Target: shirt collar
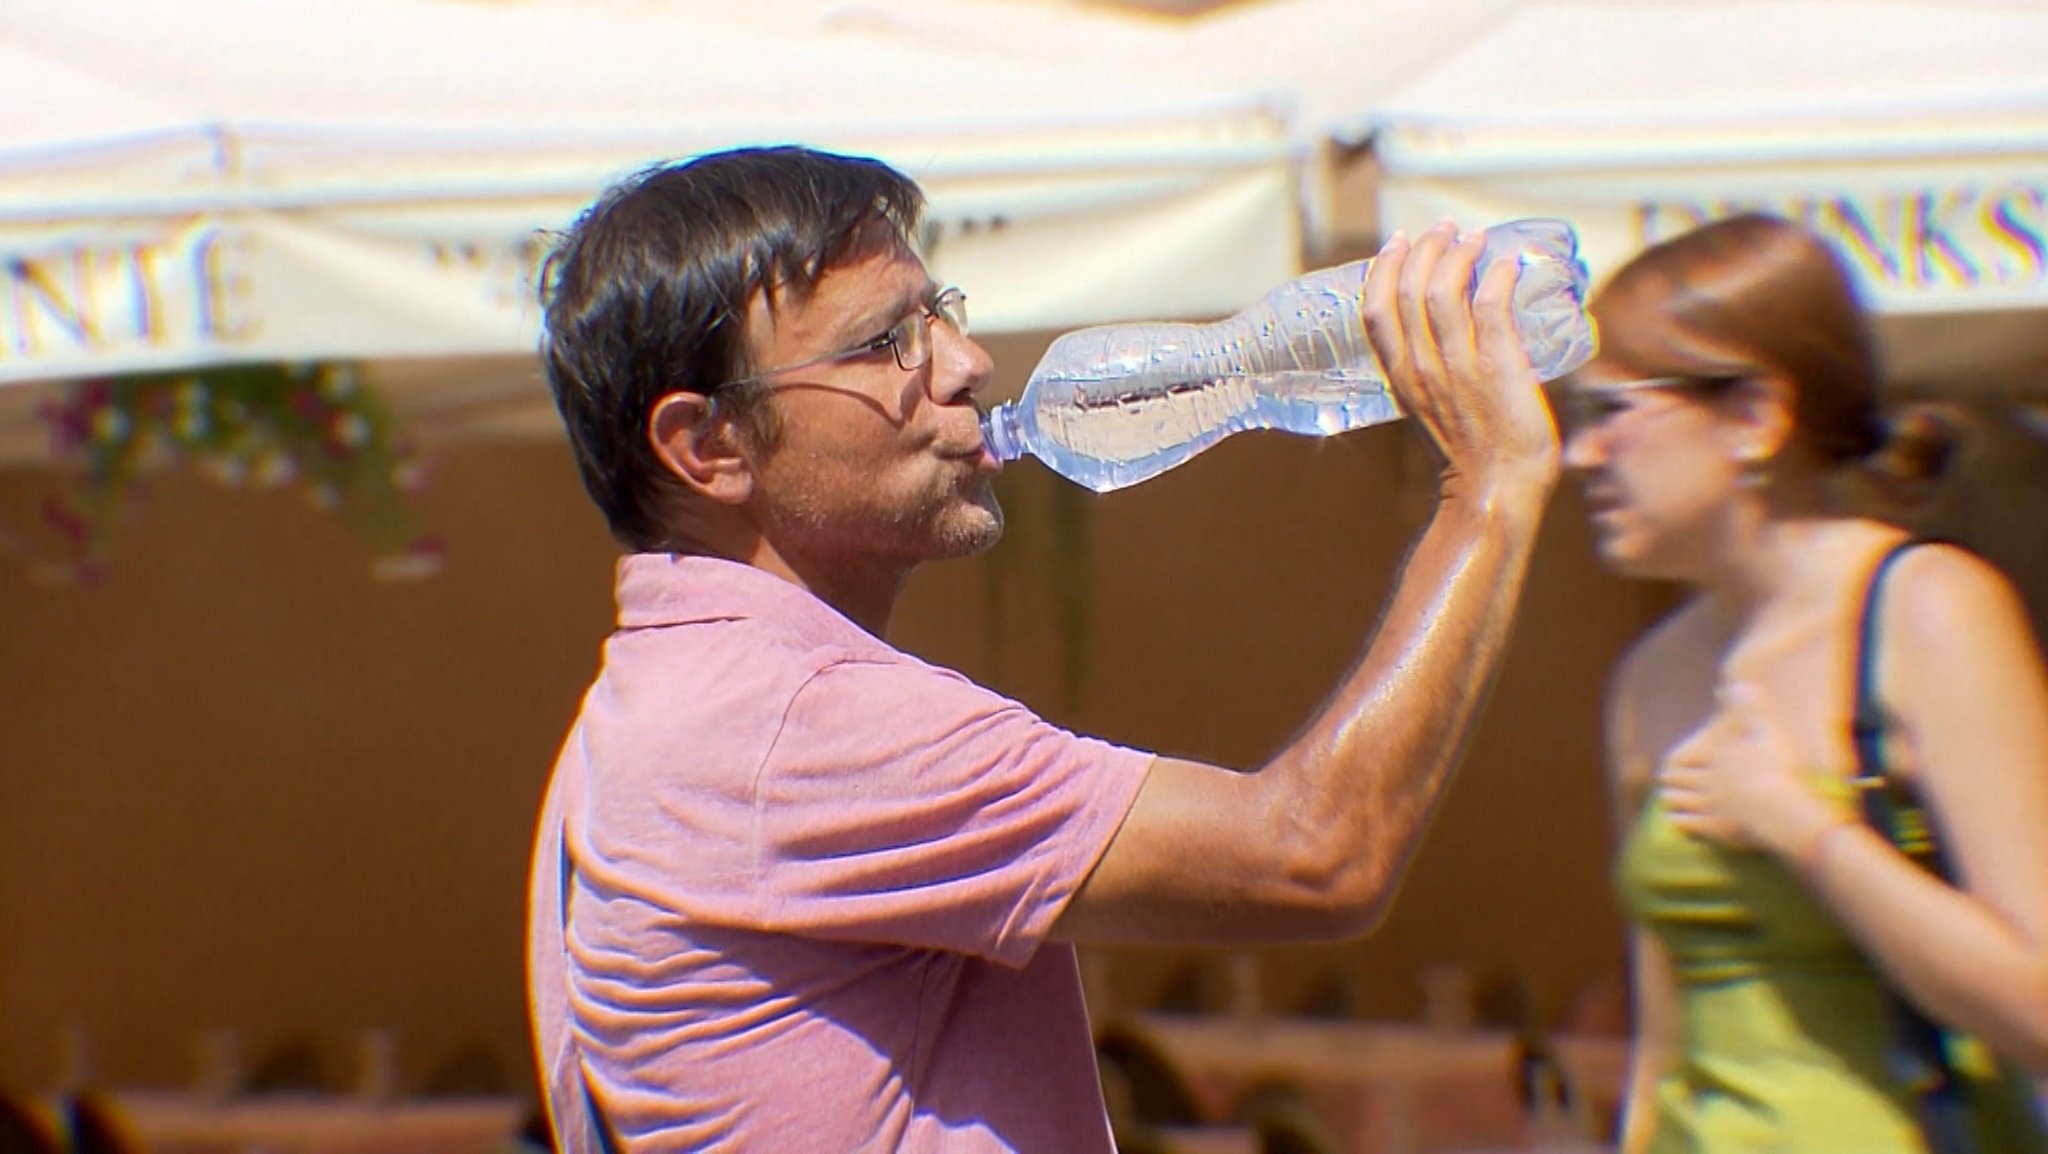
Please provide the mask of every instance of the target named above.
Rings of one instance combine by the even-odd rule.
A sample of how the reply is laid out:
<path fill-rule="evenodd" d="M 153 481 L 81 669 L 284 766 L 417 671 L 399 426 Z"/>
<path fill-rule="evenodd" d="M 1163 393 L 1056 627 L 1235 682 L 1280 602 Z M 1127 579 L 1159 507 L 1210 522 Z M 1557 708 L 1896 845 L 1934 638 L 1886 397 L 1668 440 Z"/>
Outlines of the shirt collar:
<path fill-rule="evenodd" d="M 667 553 L 636 553 L 621 557 L 616 568 L 617 625 L 624 630 L 718 620 L 771 618 L 850 643 L 876 644 L 875 638 L 806 589 L 754 566 L 721 558 Z"/>

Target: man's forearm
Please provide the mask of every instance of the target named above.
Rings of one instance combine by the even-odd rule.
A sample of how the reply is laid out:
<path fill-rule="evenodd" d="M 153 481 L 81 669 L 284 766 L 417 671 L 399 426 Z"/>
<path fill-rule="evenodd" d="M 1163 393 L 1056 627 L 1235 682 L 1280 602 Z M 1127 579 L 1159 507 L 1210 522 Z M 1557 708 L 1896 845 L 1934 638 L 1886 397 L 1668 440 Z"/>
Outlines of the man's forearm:
<path fill-rule="evenodd" d="M 1406 565 L 1386 613 L 1359 663 L 1309 728 L 1266 767 L 1288 792 L 1298 830 L 1326 845 L 1332 884 L 1340 885 L 1370 925 L 1384 911 L 1466 745 L 1475 719 L 1500 666 L 1552 483 L 1546 477 L 1474 495 L 1451 494 L 1442 500 Z"/>

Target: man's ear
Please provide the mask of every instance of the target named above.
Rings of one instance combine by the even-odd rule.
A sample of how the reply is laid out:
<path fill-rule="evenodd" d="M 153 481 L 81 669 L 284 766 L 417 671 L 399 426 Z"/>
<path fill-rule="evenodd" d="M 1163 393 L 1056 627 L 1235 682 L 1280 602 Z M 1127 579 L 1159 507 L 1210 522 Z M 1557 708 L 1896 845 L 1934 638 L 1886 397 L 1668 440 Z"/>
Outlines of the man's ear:
<path fill-rule="evenodd" d="M 1774 375 L 1760 375 L 1741 382 L 1732 400 L 1740 417 L 1736 453 L 1744 465 L 1759 466 L 1775 458 L 1784 450 L 1791 439 L 1794 427 L 1794 397 L 1789 383 Z"/>
<path fill-rule="evenodd" d="M 647 428 L 651 448 L 663 465 L 689 489 L 722 504 L 740 504 L 750 497 L 754 479 L 751 459 L 742 449 L 738 433 L 707 396 L 689 392 L 674 392 L 659 398 L 650 413 Z"/>

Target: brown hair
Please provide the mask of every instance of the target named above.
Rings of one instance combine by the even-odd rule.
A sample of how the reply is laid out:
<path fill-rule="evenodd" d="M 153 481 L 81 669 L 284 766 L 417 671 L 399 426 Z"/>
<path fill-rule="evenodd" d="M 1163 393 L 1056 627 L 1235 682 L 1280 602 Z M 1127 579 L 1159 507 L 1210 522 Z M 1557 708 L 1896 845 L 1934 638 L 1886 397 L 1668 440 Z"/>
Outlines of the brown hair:
<path fill-rule="evenodd" d="M 607 189 L 562 238 L 544 266 L 541 358 L 586 488 L 621 543 L 641 552 L 669 547 L 663 502 L 677 484 L 650 447 L 646 426 L 651 408 L 668 392 L 689 391 L 714 396 L 744 431 L 771 445 L 776 431 L 764 384 L 724 387 L 751 372 L 743 324 L 751 295 L 768 289 L 802 298 L 822 273 L 873 241 L 877 229 L 911 249 L 925 208 L 922 192 L 909 178 L 879 161 L 786 146 L 737 149 L 643 171 Z"/>
<path fill-rule="evenodd" d="M 1859 466 L 1888 491 L 1918 486 L 1939 476 L 1952 454 L 1953 428 L 1932 411 L 1909 411 L 1888 422 L 1881 417 L 1878 400 L 1879 367 L 1874 338 L 1849 270 L 1833 247 L 1809 229 L 1775 216 L 1750 212 L 1708 224 L 1647 248 L 1611 275 L 1590 304 L 1601 323 L 1602 355 L 1643 374 L 1721 378 L 1765 371 L 1790 383 L 1796 434 L 1827 464 Z M 1655 318 L 1653 323 L 1631 323 L 1631 316 Z"/>

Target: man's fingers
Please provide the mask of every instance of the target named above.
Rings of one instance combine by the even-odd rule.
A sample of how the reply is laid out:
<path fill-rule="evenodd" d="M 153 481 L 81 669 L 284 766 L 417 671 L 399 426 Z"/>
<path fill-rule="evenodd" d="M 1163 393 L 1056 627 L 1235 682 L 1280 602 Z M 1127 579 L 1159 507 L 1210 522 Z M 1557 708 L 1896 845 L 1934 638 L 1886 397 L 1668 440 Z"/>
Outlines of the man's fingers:
<path fill-rule="evenodd" d="M 1409 402 L 1394 382 L 1405 381 L 1412 370 L 1411 359 L 1399 312 L 1399 285 L 1411 248 L 1405 233 L 1398 232 L 1388 238 L 1370 263 L 1363 288 L 1362 314 L 1367 335 L 1387 380 L 1396 390 L 1396 398 L 1405 408 Z"/>
<path fill-rule="evenodd" d="M 1527 362 L 1528 354 L 1521 339 L 1514 312 L 1513 297 L 1519 271 L 1515 261 L 1501 259 L 1487 269 L 1474 294 L 1471 313 L 1475 331 L 1475 342 L 1482 355 L 1490 362 L 1501 367 Z"/>
<path fill-rule="evenodd" d="M 1428 230 L 1417 239 L 1401 273 L 1397 302 L 1410 364 L 1418 383 L 1434 384 L 1444 378 L 1444 368 L 1423 303 L 1436 268 L 1455 235 L 1455 228 L 1447 221 Z M 1427 391 L 1420 397 L 1402 399 L 1412 413 L 1421 403 L 1432 413 L 1441 407 L 1437 397 Z"/>
<path fill-rule="evenodd" d="M 1474 334 L 1470 291 L 1474 269 L 1478 258 L 1483 251 L 1483 234 L 1470 230 L 1448 248 L 1431 273 L 1425 296 L 1425 307 L 1432 337 L 1448 370 L 1460 376 L 1468 376 L 1476 371 L 1477 351 Z"/>

